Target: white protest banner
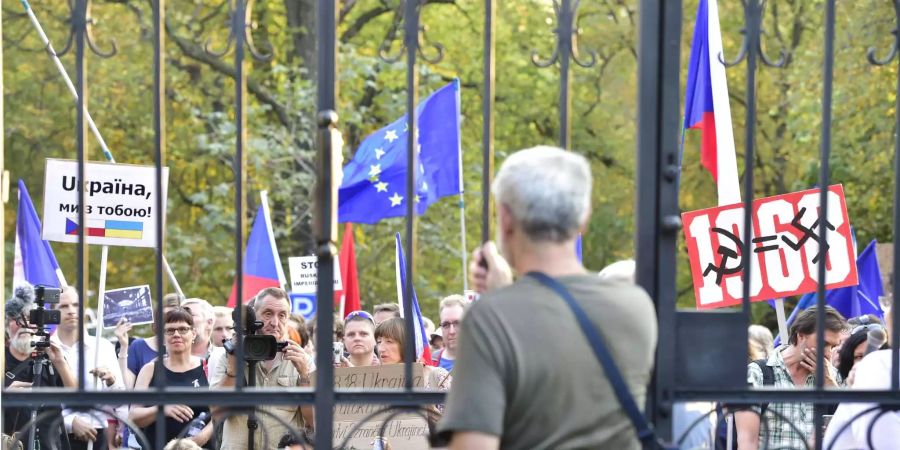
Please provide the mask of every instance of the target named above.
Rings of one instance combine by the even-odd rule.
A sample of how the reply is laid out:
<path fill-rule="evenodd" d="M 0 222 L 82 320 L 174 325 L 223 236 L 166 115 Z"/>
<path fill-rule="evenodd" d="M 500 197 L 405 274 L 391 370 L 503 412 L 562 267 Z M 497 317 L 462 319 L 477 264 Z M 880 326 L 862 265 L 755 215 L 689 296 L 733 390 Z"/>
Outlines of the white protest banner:
<path fill-rule="evenodd" d="M 289 269 L 291 280 L 291 292 L 307 294 L 308 293 L 315 293 L 317 288 L 317 272 L 318 262 L 316 256 L 306 256 L 302 257 L 289 257 Z M 337 264 L 337 257 L 334 260 L 334 290 L 338 291 L 342 290 L 342 284 L 339 264 Z"/>
<path fill-rule="evenodd" d="M 826 265 L 825 289 L 831 289 L 856 285 L 858 278 L 847 210 L 842 185 L 833 185 L 828 188 L 827 239 L 820 237 L 820 190 L 813 189 L 754 200 L 752 206 L 751 255 L 742 255 L 744 219 L 743 203 L 683 213 L 685 241 L 689 255 L 697 309 L 703 309 L 738 305 L 742 303 L 744 267 L 750 263 L 750 302 L 756 302 L 813 292 L 817 289 L 819 261 L 824 258 Z"/>
<path fill-rule="evenodd" d="M 103 324 L 104 328 L 112 328 L 116 326 L 120 319 L 124 318 L 133 325 L 147 324 L 153 322 L 153 310 L 151 302 L 151 293 L 149 285 L 137 286 L 111 290 L 104 292 L 103 309 Z"/>
<path fill-rule="evenodd" d="M 359 423 L 374 412 L 384 408 L 384 405 L 353 404 L 343 403 L 335 407 L 333 435 L 333 444 L 338 445 L 350 436 L 346 448 L 372 448 L 372 443 L 375 437 L 383 437 L 393 450 L 415 450 L 428 448 L 428 423 L 422 416 L 412 413 L 404 413 L 394 417 L 386 425 L 384 421 L 391 412 L 387 412 L 365 422 Z M 389 364 L 376 366 L 344 368 L 334 368 L 334 388 L 404 389 L 405 385 L 404 364 Z M 424 386 L 423 367 L 419 364 L 413 364 L 413 386 L 420 388 Z M 385 431 L 380 432 L 383 426 Z"/>
<path fill-rule="evenodd" d="M 47 159 L 45 173 L 44 208 L 42 238 L 51 241 L 78 243 L 79 223 L 78 191 L 84 190 L 85 198 L 84 210 L 86 219 L 85 238 L 88 244 L 140 247 L 156 247 L 156 216 L 165 213 L 168 168 L 162 168 L 162 187 L 163 211 L 157 210 L 156 174 L 155 167 L 93 162 L 85 162 L 86 180 L 79 180 L 77 160 Z"/>

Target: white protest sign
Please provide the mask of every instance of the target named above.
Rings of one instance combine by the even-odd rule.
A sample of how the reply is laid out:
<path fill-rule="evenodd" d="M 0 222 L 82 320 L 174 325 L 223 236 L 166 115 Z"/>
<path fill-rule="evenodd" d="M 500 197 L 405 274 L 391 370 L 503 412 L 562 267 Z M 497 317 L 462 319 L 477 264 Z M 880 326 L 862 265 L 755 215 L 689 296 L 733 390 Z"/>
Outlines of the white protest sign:
<path fill-rule="evenodd" d="M 44 208 L 42 238 L 51 241 L 77 243 L 79 231 L 79 191 L 83 190 L 85 200 L 84 209 L 86 222 L 85 239 L 88 244 L 140 247 L 156 247 L 156 217 L 165 212 L 168 168 L 162 168 L 163 204 L 162 212 L 157 209 L 156 175 L 155 167 L 93 162 L 85 162 L 86 180 L 79 180 L 77 161 L 54 159 L 47 159 L 45 173 Z"/>
<path fill-rule="evenodd" d="M 291 292 L 298 293 L 315 293 L 317 288 L 317 272 L 318 262 L 316 256 L 306 256 L 302 257 L 289 257 L 289 269 L 291 280 Z M 342 283 L 339 265 L 337 263 L 337 258 L 334 259 L 334 291 L 342 290 Z"/>

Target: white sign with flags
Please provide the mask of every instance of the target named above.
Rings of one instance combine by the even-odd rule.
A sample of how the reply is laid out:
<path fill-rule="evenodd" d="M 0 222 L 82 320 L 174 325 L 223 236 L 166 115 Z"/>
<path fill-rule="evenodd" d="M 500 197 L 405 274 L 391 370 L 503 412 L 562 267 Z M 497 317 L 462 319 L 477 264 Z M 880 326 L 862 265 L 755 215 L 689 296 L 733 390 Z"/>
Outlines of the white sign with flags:
<path fill-rule="evenodd" d="M 317 256 L 306 256 L 302 257 L 290 257 L 288 261 L 291 280 L 291 292 L 295 293 L 310 294 L 316 293 L 317 287 L 317 271 L 318 263 Z M 336 263 L 338 258 L 334 258 L 334 290 L 338 291 L 342 290 L 342 283 L 339 265 Z"/>
<path fill-rule="evenodd" d="M 77 160 L 47 159 L 45 173 L 44 208 L 42 238 L 46 240 L 73 243 L 78 243 L 79 228 L 84 225 L 85 242 L 91 244 L 139 247 L 156 247 L 156 215 L 165 213 L 168 168 L 162 168 L 162 212 L 157 207 L 156 167 L 94 162 L 85 162 L 85 180 L 79 179 Z M 84 190 L 84 209 L 86 224 L 79 224 L 79 193 Z"/>

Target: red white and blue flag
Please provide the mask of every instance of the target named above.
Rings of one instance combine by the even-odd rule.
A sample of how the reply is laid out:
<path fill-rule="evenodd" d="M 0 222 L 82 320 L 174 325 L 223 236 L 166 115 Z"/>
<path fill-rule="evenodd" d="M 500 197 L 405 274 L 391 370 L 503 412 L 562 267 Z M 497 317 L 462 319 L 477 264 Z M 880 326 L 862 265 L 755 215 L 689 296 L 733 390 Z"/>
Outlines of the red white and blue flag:
<path fill-rule="evenodd" d="M 718 194 L 718 204 L 722 206 L 741 202 L 733 133 L 722 45 L 717 6 L 717 0 L 700 0 L 697 15 L 690 57 L 686 92 L 684 129 L 698 129 L 702 131 L 701 163 L 712 175 L 717 184 Z"/>
<path fill-rule="evenodd" d="M 17 286 L 27 283 L 33 285 L 41 285 L 55 287 L 62 287 L 67 285 L 66 281 L 48 241 L 41 239 L 41 232 L 42 226 L 24 182 L 20 178 L 18 182 L 19 194 L 19 201 L 16 224 L 14 255 L 13 284 Z"/>
<path fill-rule="evenodd" d="M 243 264 L 243 283 L 241 297 L 243 303 L 249 300 L 263 289 L 269 287 L 277 287 L 281 288 L 286 284 L 285 277 L 276 245 L 267 203 L 267 196 L 265 190 L 261 194 L 261 204 L 258 209 L 247 243 Z M 237 303 L 237 285 L 235 281 L 228 300 L 228 307 L 234 307 Z"/>
<path fill-rule="evenodd" d="M 432 365 L 436 365 L 432 359 L 422 315 L 414 288 L 411 291 L 412 310 L 414 329 L 416 354 L 417 359 L 423 360 L 425 364 Z M 401 317 L 405 317 L 407 313 L 404 307 L 404 292 L 406 284 L 406 265 L 402 246 L 400 232 L 395 234 L 396 246 L 396 279 L 397 283 L 398 299 L 400 307 Z"/>

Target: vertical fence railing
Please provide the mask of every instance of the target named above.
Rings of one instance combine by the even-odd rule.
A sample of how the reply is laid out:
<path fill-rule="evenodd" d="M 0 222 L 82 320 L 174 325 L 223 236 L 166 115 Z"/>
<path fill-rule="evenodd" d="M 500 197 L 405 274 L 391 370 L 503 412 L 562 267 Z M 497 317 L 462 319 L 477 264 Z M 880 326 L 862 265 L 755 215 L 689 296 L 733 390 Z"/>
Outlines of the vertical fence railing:
<path fill-rule="evenodd" d="M 164 207 L 164 198 L 163 169 L 166 159 L 165 63 L 165 0 L 153 0 L 152 5 L 153 35 L 153 102 L 154 116 L 153 120 L 154 134 L 154 161 L 156 173 L 156 210 L 160 213 L 156 215 L 155 279 L 157 304 L 155 317 L 164 318 L 164 301 L 163 261 L 165 252 Z M 156 358 L 153 384 L 161 395 L 165 395 L 165 373 L 162 358 Z M 165 353 L 164 338 L 164 320 L 157 320 L 153 325 L 155 329 L 156 344 L 160 354 Z M 165 427 L 159 425 L 156 430 L 155 442 L 165 442 Z M 156 423 L 161 424 L 166 422 L 164 408 L 159 407 L 156 414 Z"/>
<path fill-rule="evenodd" d="M 892 275 L 890 295 L 896 299 L 896 290 L 900 283 L 900 273 L 896 269 L 900 264 L 900 252 L 897 248 L 898 242 L 896 230 L 900 228 L 900 96 L 895 94 L 894 116 L 895 114 L 894 133 L 894 208 L 893 212 L 894 252 L 892 256 L 894 270 Z M 884 58 L 878 58 L 875 47 L 870 47 L 867 52 L 867 58 L 870 64 L 877 66 L 884 66 L 897 59 L 898 67 L 896 78 L 896 93 L 900 95 L 900 59 L 896 56 L 900 48 L 900 0 L 892 0 L 895 17 L 895 27 L 892 32 L 893 40 L 890 50 Z M 895 301 L 891 309 L 895 332 L 891 336 L 891 348 L 896 350 L 892 353 L 891 390 L 900 391 L 900 349 L 900 334 L 896 331 L 900 325 L 900 310 Z"/>
<path fill-rule="evenodd" d="M 481 242 L 485 243 L 491 239 L 491 229 L 490 225 L 491 215 L 491 181 L 493 176 L 494 156 L 494 124 L 495 90 L 496 14 L 498 5 L 492 0 L 485 0 L 483 65 L 482 130 L 482 213 Z"/>
<path fill-rule="evenodd" d="M 318 351 L 316 357 L 317 372 L 315 398 L 315 417 L 316 425 L 315 448 L 333 448 L 333 408 L 335 401 L 333 378 L 334 369 L 331 353 L 324 343 L 333 341 L 334 310 L 333 297 L 333 284 L 336 247 L 337 207 L 337 171 L 341 170 L 335 159 L 340 160 L 341 148 L 332 140 L 339 136 L 337 129 L 337 105 L 338 89 L 336 73 L 338 64 L 336 31 L 338 2 L 330 0 L 317 0 L 317 100 L 318 120 L 316 214 L 313 220 L 316 239 L 316 253 L 318 258 L 317 285 L 316 339 Z"/>

